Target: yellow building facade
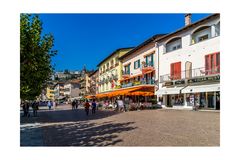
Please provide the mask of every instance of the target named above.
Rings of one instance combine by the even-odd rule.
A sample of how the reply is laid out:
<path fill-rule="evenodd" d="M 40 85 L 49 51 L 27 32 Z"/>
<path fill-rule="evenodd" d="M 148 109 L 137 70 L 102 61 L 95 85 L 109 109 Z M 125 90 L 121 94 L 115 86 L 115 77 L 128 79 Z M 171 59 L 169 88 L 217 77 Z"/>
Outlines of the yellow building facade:
<path fill-rule="evenodd" d="M 120 88 L 120 80 L 122 77 L 122 64 L 119 60 L 120 57 L 124 55 L 128 52 L 133 49 L 132 47 L 130 48 L 122 48 L 118 49 L 112 53 L 102 61 L 98 64 L 99 71 L 98 86 L 98 93 L 100 93 L 109 92 Z"/>
<path fill-rule="evenodd" d="M 47 99 L 52 100 L 54 100 L 55 93 L 54 95 L 55 91 L 54 93 L 54 87 L 47 87 L 46 91 L 47 90 L 46 94 L 47 98 Z"/>

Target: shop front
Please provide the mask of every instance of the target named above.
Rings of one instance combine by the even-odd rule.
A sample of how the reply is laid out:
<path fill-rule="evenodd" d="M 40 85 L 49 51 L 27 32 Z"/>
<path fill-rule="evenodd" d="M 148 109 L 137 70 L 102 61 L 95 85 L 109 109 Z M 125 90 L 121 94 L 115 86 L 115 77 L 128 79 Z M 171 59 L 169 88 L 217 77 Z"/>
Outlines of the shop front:
<path fill-rule="evenodd" d="M 218 83 L 219 84 L 201 85 L 183 87 L 163 88 L 158 92 L 162 98 L 163 102 L 162 101 L 163 106 L 167 107 L 180 108 L 192 108 L 195 106 L 200 107 L 198 108 L 209 109 L 220 110 L 220 84 Z"/>

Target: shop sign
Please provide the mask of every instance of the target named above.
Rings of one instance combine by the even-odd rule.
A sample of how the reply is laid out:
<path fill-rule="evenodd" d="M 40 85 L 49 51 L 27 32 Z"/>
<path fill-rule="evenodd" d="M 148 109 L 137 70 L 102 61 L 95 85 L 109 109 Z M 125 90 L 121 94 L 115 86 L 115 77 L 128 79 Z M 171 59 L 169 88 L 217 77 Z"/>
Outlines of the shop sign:
<path fill-rule="evenodd" d="M 178 80 L 180 81 L 175 81 L 175 85 L 178 85 L 185 84 L 185 80 Z"/>
<path fill-rule="evenodd" d="M 172 86 L 173 84 L 173 82 L 166 82 L 162 85 L 165 86 Z"/>
<path fill-rule="evenodd" d="M 220 76 L 218 74 L 217 76 L 205 77 L 196 78 L 190 79 L 189 78 L 188 83 L 195 83 L 199 82 L 208 81 L 220 80 Z"/>

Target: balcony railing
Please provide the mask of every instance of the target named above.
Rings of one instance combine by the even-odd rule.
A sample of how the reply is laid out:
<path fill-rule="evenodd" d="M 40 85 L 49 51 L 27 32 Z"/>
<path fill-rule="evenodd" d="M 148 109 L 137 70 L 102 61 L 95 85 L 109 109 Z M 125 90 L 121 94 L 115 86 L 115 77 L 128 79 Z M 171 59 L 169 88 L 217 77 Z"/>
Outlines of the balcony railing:
<path fill-rule="evenodd" d="M 220 67 L 216 67 L 206 70 L 205 67 L 201 67 L 203 68 L 197 68 L 189 70 L 187 70 L 174 74 L 168 74 L 160 76 L 160 83 L 162 83 L 168 81 L 178 80 L 183 79 L 188 79 L 197 77 L 201 77 L 215 75 L 220 74 Z"/>
<path fill-rule="evenodd" d="M 150 61 L 151 62 L 145 63 L 141 66 L 143 66 L 143 68 L 150 67 L 154 67 L 154 63 Z"/>
<path fill-rule="evenodd" d="M 155 84 L 154 80 L 152 79 L 148 79 L 150 80 L 139 81 L 131 82 L 123 84 L 120 86 L 123 88 L 134 86 L 136 86 L 146 84 L 152 85 Z"/>

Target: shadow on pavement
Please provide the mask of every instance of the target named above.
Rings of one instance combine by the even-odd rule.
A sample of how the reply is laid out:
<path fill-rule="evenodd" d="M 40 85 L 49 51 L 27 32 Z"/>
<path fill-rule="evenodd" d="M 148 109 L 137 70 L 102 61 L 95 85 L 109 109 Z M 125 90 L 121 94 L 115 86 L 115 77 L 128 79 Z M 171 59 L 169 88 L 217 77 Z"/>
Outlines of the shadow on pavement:
<path fill-rule="evenodd" d="M 92 115 L 91 113 L 91 109 L 88 116 L 86 116 L 84 109 L 80 108 L 82 109 L 72 110 L 53 110 L 41 112 L 39 112 L 37 117 L 32 117 L 31 115 L 28 119 L 28 117 L 20 117 L 20 122 L 21 124 L 30 123 L 49 123 L 66 122 L 70 122 L 85 121 L 99 119 L 104 118 L 118 114 L 120 114 L 120 112 L 118 112 L 107 110 L 100 110 L 96 111 L 96 114 Z"/>
<path fill-rule="evenodd" d="M 135 123 L 133 122 L 119 123 L 113 123 L 112 121 L 101 123 L 95 124 L 97 123 L 89 123 L 81 121 L 82 122 L 77 122 L 64 124 L 60 124 L 48 126 L 42 126 L 41 128 L 43 131 L 43 145 L 39 143 L 33 144 L 30 146 L 111 146 L 123 141 L 118 135 L 118 133 L 125 132 L 135 129 L 136 127 L 130 126 Z M 21 144 L 21 146 L 26 146 L 23 144 Z"/>

